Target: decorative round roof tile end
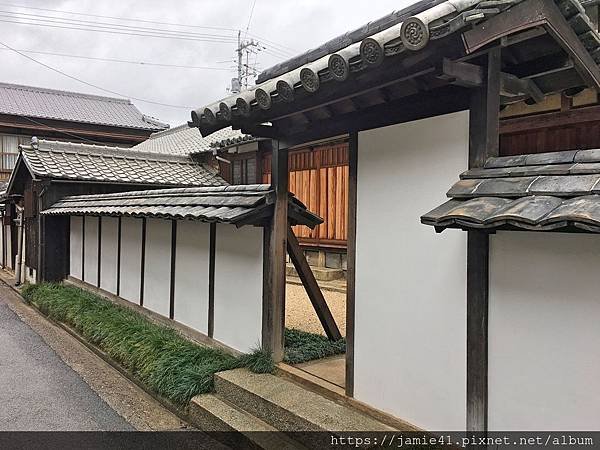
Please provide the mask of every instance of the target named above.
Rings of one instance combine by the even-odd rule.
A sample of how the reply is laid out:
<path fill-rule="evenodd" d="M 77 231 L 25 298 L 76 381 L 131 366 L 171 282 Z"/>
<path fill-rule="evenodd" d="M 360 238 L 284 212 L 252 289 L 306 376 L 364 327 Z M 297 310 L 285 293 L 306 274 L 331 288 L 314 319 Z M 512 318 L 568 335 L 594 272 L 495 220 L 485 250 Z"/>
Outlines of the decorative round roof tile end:
<path fill-rule="evenodd" d="M 258 105 L 261 109 L 266 110 L 270 109 L 272 104 L 272 100 L 270 94 L 262 88 L 258 88 L 255 92 L 255 97 Z"/>
<path fill-rule="evenodd" d="M 402 24 L 400 33 L 402 42 L 407 49 L 414 51 L 420 50 L 426 46 L 429 40 L 430 36 L 428 25 L 416 17 L 411 17 Z"/>
<path fill-rule="evenodd" d="M 205 108 L 203 112 L 203 117 L 205 121 L 212 125 L 216 123 L 216 117 L 213 111 L 209 108 Z"/>
<path fill-rule="evenodd" d="M 277 93 L 282 100 L 288 103 L 294 101 L 294 87 L 284 80 L 279 80 L 276 84 Z"/>
<path fill-rule="evenodd" d="M 230 108 L 225 102 L 221 102 L 219 105 L 219 111 L 222 119 L 226 121 L 231 121 L 232 117 L 231 109 Z"/>
<path fill-rule="evenodd" d="M 366 38 L 361 42 L 360 49 L 361 58 L 364 63 L 370 66 L 376 66 L 382 63 L 384 59 L 385 55 L 384 50 L 377 40 L 371 38 Z"/>
<path fill-rule="evenodd" d="M 244 117 L 248 117 L 249 116 L 251 111 L 250 106 L 250 105 L 244 98 L 240 97 L 236 98 L 236 103 L 237 111 L 240 115 Z"/>
<path fill-rule="evenodd" d="M 306 91 L 310 93 L 314 93 L 318 90 L 320 86 L 320 82 L 318 74 L 311 69 L 306 67 L 301 70 L 300 75 L 301 84 Z"/>
<path fill-rule="evenodd" d="M 348 78 L 350 70 L 348 62 L 344 57 L 338 54 L 334 54 L 330 56 L 328 62 L 328 66 L 331 74 L 336 81 L 344 81 Z"/>

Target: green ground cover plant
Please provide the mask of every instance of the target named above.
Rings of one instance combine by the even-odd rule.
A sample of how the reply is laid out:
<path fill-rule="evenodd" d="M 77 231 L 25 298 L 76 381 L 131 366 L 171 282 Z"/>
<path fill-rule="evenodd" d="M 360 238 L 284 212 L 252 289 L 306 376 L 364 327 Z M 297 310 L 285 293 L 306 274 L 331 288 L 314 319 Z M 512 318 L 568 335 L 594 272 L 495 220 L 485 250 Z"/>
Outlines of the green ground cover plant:
<path fill-rule="evenodd" d="M 193 396 L 213 391 L 213 375 L 217 372 L 244 367 L 256 373 L 273 373 L 275 366 L 271 354 L 263 350 L 257 350 L 252 353 L 236 357 L 216 348 L 199 345 L 184 338 L 174 329 L 151 322 L 142 315 L 128 308 L 117 305 L 97 295 L 74 286 L 52 283 L 43 283 L 35 285 L 26 285 L 22 291 L 23 297 L 51 319 L 65 324 L 76 330 L 80 335 L 106 353 L 150 389 L 180 406 L 186 405 Z M 324 336 L 288 328 L 285 333 L 285 361 L 293 364 L 345 353 L 345 340 L 331 342 Z"/>

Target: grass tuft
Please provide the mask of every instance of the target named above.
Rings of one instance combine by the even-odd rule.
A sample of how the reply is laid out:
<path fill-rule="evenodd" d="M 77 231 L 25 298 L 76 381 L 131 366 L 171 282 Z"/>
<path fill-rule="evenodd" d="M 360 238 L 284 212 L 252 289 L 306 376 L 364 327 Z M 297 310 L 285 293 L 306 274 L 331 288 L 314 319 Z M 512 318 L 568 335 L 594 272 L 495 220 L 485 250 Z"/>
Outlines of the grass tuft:
<path fill-rule="evenodd" d="M 317 334 L 307 332 L 295 329 L 286 329 L 285 334 L 285 345 L 284 362 L 291 364 L 296 364 L 345 353 L 346 349 L 346 342 L 344 338 L 337 341 L 330 341 L 327 337 Z"/>
<path fill-rule="evenodd" d="M 244 367 L 248 368 L 252 372 L 261 374 L 264 373 L 273 373 L 275 369 L 275 364 L 271 352 L 262 349 L 258 349 L 253 352 L 249 354 L 240 357 L 240 364 Z"/>

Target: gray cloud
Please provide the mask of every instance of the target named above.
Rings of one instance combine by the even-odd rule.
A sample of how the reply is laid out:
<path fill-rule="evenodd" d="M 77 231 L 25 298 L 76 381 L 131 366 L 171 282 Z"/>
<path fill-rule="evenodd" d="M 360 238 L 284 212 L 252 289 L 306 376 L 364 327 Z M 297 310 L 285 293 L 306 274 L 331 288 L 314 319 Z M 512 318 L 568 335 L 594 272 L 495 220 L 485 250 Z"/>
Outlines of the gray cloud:
<path fill-rule="evenodd" d="M 213 43 L 119 35 L 4 23 L 0 22 L 0 40 L 13 48 L 172 64 L 229 68 L 233 65 L 235 43 Z M 184 106 L 196 107 L 227 95 L 226 89 L 236 71 L 167 68 L 84 60 L 46 55 L 29 55 L 81 79 L 127 96 Z M 333 0 L 327 2 L 314 0 L 257 0 L 250 29 L 253 34 L 299 52 L 315 47 L 335 36 L 414 2 L 413 0 L 379 0 L 368 2 Z M 205 26 L 245 29 L 253 0 L 204 0 L 168 2 L 153 0 L 95 0 L 65 0 L 59 1 L 37 0 L 4 0 L 8 3 L 67 11 Z M 57 74 L 9 51 L 0 50 L 1 72 L 0 81 L 77 91 L 103 95 L 107 94 Z M 133 100 L 139 109 L 173 125 L 189 120 L 189 108 L 169 108 Z M 266 68 L 284 59 L 262 52 L 257 57 L 259 68 Z M 15 11 L 52 16 L 53 14 L 40 11 L 18 9 L 0 3 L 0 11 Z M 197 33 L 221 33 L 232 37 L 234 32 L 219 32 L 212 30 L 179 28 Z M 69 16 L 74 18 L 99 22 L 107 19 Z M 167 28 L 166 26 L 137 23 L 134 26 Z"/>

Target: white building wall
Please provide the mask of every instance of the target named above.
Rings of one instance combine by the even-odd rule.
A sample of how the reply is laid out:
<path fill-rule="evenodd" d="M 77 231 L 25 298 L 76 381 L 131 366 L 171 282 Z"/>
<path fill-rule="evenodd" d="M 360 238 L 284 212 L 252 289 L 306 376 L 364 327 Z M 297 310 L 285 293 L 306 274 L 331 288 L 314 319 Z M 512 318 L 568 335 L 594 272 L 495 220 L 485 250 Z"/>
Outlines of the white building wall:
<path fill-rule="evenodd" d="M 164 316 L 168 318 L 170 310 L 170 280 L 171 266 L 172 222 L 168 220 L 156 219 L 147 219 L 146 233 L 144 279 L 144 291 L 143 306 L 148 309 Z"/>
<path fill-rule="evenodd" d="M 96 286 L 98 281 L 98 233 L 99 229 L 98 225 L 99 221 L 99 217 L 87 216 L 86 215 L 84 225 L 85 230 L 84 249 L 84 257 L 83 280 L 87 283 Z"/>
<path fill-rule="evenodd" d="M 489 426 L 491 430 L 600 430 L 600 358 L 597 353 L 600 346 L 600 328 L 597 323 L 600 316 L 600 278 L 597 273 L 600 262 L 600 236 L 558 233 L 500 232 L 491 236 L 490 259 L 489 335 Z"/>
<path fill-rule="evenodd" d="M 249 226 L 240 228 L 225 224 L 217 224 L 216 237 L 215 285 L 214 312 L 214 338 L 233 348 L 243 352 L 248 352 L 260 346 L 261 340 L 262 314 L 263 252 L 263 229 Z"/>
<path fill-rule="evenodd" d="M 6 247 L 6 264 L 9 269 L 14 269 L 14 263 L 12 255 L 12 247 L 11 230 L 10 225 L 5 225 L 4 228 Z"/>
<path fill-rule="evenodd" d="M 100 275 L 100 288 L 113 294 L 117 294 L 117 277 L 118 255 L 118 225 L 119 219 L 115 217 L 103 217 L 101 229 L 101 245 L 100 258 L 101 262 Z"/>
<path fill-rule="evenodd" d="M 442 237 L 420 223 L 420 216 L 446 200 L 445 193 L 468 164 L 468 112 L 462 112 L 359 133 L 358 155 L 355 344 L 355 398 L 423 428 L 433 430 L 464 430 L 466 422 L 466 234 L 460 231 L 446 231 Z"/>
<path fill-rule="evenodd" d="M 124 216 L 121 220 L 121 258 L 119 282 L 120 282 L 119 292 L 119 296 L 138 305 L 140 301 L 141 277 L 142 229 L 142 219 L 138 219 Z"/>
<path fill-rule="evenodd" d="M 175 269 L 174 319 L 204 334 L 208 333 L 209 260 L 210 225 L 202 222 L 178 221 Z"/>

